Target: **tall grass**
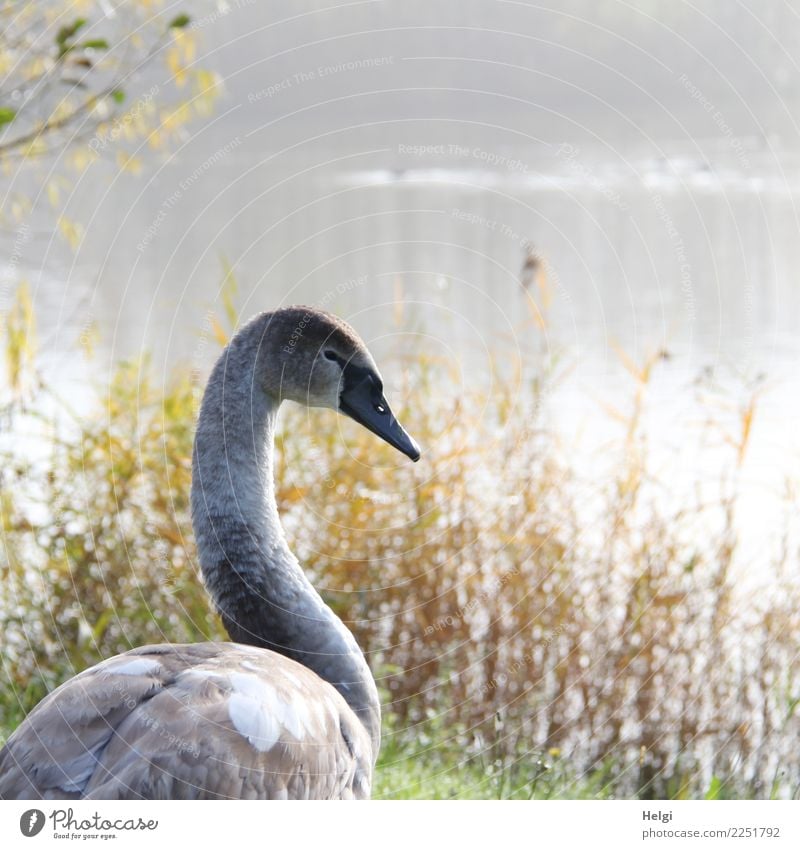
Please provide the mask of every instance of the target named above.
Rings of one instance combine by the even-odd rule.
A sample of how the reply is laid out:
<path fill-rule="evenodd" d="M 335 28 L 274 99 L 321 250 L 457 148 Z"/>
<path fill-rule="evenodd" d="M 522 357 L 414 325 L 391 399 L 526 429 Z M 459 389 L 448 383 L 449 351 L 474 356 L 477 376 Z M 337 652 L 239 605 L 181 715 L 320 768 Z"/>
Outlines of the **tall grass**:
<path fill-rule="evenodd" d="M 420 357 L 396 363 L 414 386 L 414 402 L 396 412 L 417 439 L 432 449 L 417 466 L 397 461 L 390 449 L 334 414 L 286 409 L 278 437 L 277 493 L 289 540 L 325 597 L 356 633 L 382 688 L 387 715 L 378 795 L 621 796 L 664 797 L 798 795 L 800 609 L 796 565 L 788 547 L 775 563 L 771 587 L 743 602 L 735 588 L 737 470 L 746 451 L 754 407 L 745 408 L 718 501 L 670 507 L 655 491 L 642 416 L 657 357 L 632 369 L 631 410 L 610 453 L 617 460 L 610 475 L 590 485 L 548 425 L 541 379 L 521 394 L 513 381 L 498 383 L 489 416 L 477 398 L 449 396 L 437 365 Z M 180 368 L 167 388 L 156 386 L 147 358 L 122 364 L 91 407 L 72 415 L 61 401 L 58 422 L 41 420 L 37 398 L 8 406 L 10 429 L 37 429 L 47 446 L 46 458 L 30 459 L 10 451 L 0 476 L 0 627 L 3 661 L 0 727 L 9 731 L 48 688 L 100 658 L 145 642 L 200 640 L 224 636 L 199 582 L 188 511 L 191 443 L 198 391 Z"/>

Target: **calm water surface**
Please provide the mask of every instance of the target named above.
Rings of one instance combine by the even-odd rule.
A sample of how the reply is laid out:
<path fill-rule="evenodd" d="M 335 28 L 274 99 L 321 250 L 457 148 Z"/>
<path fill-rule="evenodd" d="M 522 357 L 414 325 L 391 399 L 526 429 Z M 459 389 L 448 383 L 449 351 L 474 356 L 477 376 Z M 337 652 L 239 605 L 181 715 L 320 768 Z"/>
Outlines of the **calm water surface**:
<path fill-rule="evenodd" d="M 462 24 L 454 26 L 451 3 L 349 4 L 346 14 L 308 2 L 281 23 L 279 5 L 236 3 L 203 27 L 201 59 L 225 78 L 225 92 L 212 119 L 198 124 L 173 154 L 144 154 L 141 174 L 120 176 L 111 162 L 78 179 L 64 211 L 84 223 L 87 236 L 73 254 L 51 236 L 52 218 L 44 207 L 24 237 L 9 233 L 0 296 L 5 307 L 18 280 L 29 279 L 35 292 L 43 369 L 79 404 L 88 379 L 103 378 L 117 359 L 151 349 L 159 376 L 179 362 L 205 374 L 217 350 L 209 331 L 209 314 L 218 313 L 225 263 L 236 273 L 241 316 L 288 303 L 319 304 L 351 321 L 375 351 L 392 386 L 391 355 L 426 350 L 440 363 L 443 391 L 479 390 L 491 404 L 493 369 L 531 373 L 545 365 L 566 376 L 550 396 L 546 412 L 589 480 L 603 477 L 609 447 L 622 433 L 607 408 L 629 409 L 633 386 L 622 362 L 664 352 L 651 386 L 647 422 L 665 497 L 680 501 L 699 480 L 717 480 L 726 455 L 724 429 L 710 442 L 697 379 L 714 388 L 713 414 L 734 430 L 739 407 L 756 387 L 761 395 L 743 475 L 745 544 L 757 560 L 782 528 L 786 477 L 798 480 L 799 228 L 800 162 L 784 55 L 721 4 L 719 22 L 744 37 L 715 51 L 716 66 L 705 63 L 719 31 L 664 10 L 664 19 L 615 16 L 608 4 L 577 3 L 571 14 L 518 4 L 464 3 Z M 77 342 L 99 332 L 95 357 L 87 362 Z M 522 268 L 531 248 L 537 268 Z M 782 21 L 775 19 L 767 31 L 780 34 Z"/>

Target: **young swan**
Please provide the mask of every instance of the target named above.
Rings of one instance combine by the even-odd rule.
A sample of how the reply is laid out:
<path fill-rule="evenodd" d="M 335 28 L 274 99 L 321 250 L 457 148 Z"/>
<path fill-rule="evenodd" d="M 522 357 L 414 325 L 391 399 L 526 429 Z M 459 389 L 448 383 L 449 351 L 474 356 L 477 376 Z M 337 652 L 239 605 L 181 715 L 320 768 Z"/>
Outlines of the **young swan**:
<path fill-rule="evenodd" d="M 0 753 L 0 799 L 243 798 L 368 798 L 380 740 L 380 706 L 374 680 L 352 635 L 311 586 L 284 538 L 274 497 L 272 455 L 276 414 L 281 400 L 333 408 L 354 419 L 416 462 L 420 449 L 396 421 L 384 397 L 381 377 L 363 342 L 349 326 L 333 316 L 308 307 L 292 307 L 259 315 L 237 333 L 214 366 L 202 403 L 193 453 L 192 518 L 204 580 L 233 642 L 147 646 L 107 660 L 74 677 L 43 700 L 12 735 Z"/>

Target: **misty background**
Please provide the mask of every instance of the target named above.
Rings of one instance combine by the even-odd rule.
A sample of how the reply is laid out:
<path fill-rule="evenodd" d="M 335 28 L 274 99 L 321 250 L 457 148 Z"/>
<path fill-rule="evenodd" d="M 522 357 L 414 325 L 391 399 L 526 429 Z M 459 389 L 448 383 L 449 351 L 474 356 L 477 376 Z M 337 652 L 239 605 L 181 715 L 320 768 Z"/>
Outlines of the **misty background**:
<path fill-rule="evenodd" d="M 289 303 L 317 304 L 350 320 L 380 359 L 401 348 L 423 348 L 441 359 L 443 373 L 490 394 L 494 369 L 553 368 L 570 374 L 568 386 L 556 387 L 551 412 L 570 446 L 587 452 L 587 473 L 595 474 L 614 423 L 601 414 L 603 406 L 626 403 L 631 385 L 620 354 L 636 363 L 657 350 L 664 353 L 649 412 L 653 431 L 673 448 L 666 473 L 678 498 L 684 473 L 714 462 L 714 447 L 692 441 L 697 386 L 712 387 L 735 412 L 737 391 L 763 387 L 748 466 L 755 530 L 751 545 L 758 552 L 771 514 L 769 504 L 797 464 L 798 260 L 798 13 L 790 3 L 722 2 L 681 3 L 561 2 L 550 6 L 514 0 L 449 2 L 276 3 L 238 1 L 192 4 L 192 29 L 200 36 L 196 62 L 221 76 L 225 90 L 211 119 L 193 123 L 182 144 L 168 152 L 134 151 L 143 164 L 138 173 L 118 173 L 113 143 L 103 153 L 109 165 L 77 180 L 63 212 L 82 222 L 86 234 L 74 253 L 47 228 L 5 233 L 2 297 L 7 302 L 20 278 L 32 281 L 44 369 L 78 397 L 86 380 L 107 373 L 116 359 L 150 349 L 165 380 L 173 363 L 188 363 L 203 375 L 218 350 L 209 343 L 209 314 L 218 308 L 227 263 L 235 274 L 242 317 Z M 19 172 L 12 182 L 27 187 L 43 218 L 52 214 L 35 176 Z M 100 328 L 96 357 L 88 363 L 76 343 L 93 326 Z M 135 84 L 141 93 L 165 84 L 152 67 Z M 533 301 L 547 314 L 531 322 Z"/>

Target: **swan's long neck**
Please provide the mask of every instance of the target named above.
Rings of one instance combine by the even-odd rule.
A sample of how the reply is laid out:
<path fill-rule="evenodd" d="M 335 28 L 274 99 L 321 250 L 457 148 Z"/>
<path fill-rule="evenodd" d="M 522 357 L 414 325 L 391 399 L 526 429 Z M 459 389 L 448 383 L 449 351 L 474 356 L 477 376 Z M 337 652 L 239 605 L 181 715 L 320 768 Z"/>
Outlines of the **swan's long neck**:
<path fill-rule="evenodd" d="M 279 518 L 274 492 L 273 469 L 273 444 L 278 403 L 260 390 L 252 372 L 255 358 L 235 349 L 236 339 L 214 368 L 202 404 L 193 453 L 192 517 L 204 579 L 233 641 L 264 647 L 298 660 L 336 688 L 363 722 L 373 741 L 373 752 L 377 754 L 380 736 L 380 705 L 374 680 L 353 635 L 314 590 L 287 544 Z"/>

